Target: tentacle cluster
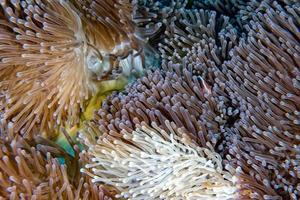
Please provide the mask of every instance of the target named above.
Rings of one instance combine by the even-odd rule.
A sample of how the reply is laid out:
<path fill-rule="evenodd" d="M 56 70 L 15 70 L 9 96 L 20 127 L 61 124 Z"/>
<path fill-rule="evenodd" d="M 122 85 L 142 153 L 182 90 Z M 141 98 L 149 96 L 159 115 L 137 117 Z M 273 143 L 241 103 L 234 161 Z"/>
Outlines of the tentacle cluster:
<path fill-rule="evenodd" d="M 49 0 L 41 1 L 1 1 L 0 30 L 0 97 L 3 101 L 1 119 L 4 128 L 9 122 L 13 122 L 14 130 L 29 138 L 38 133 L 44 132 L 51 136 L 56 128 L 65 124 L 73 126 L 79 123 L 79 115 L 85 108 L 87 100 L 98 92 L 99 84 L 106 80 L 117 79 L 120 74 L 128 76 L 132 74 L 141 74 L 143 65 L 141 44 L 134 37 L 134 29 L 129 11 L 131 11 L 130 2 L 104 1 L 91 2 L 89 11 L 93 13 L 93 18 L 98 18 L 89 22 L 75 5 L 85 6 L 81 1 L 75 1 L 74 5 L 67 1 Z M 102 7 L 106 8 L 105 12 L 92 12 Z"/>
<path fill-rule="evenodd" d="M 201 1 L 192 5 L 180 4 L 190 8 L 177 8 L 175 3 L 165 10 L 159 9 L 160 3 L 144 4 L 141 8 L 139 21 L 142 28 L 153 27 L 146 37 L 156 39 L 157 46 L 151 45 L 160 53 L 162 60 L 162 69 L 148 72 L 145 77 L 128 86 L 124 93 L 114 94 L 105 101 L 102 108 L 97 113 L 94 120 L 88 124 L 88 132 L 93 133 L 100 130 L 107 138 L 113 137 L 123 141 L 123 134 L 119 131 L 124 130 L 131 132 L 144 123 L 149 124 L 154 121 L 161 129 L 166 130 L 165 121 L 170 120 L 183 130 L 190 133 L 189 137 L 196 141 L 201 146 L 206 148 L 209 143 L 221 156 L 223 165 L 229 173 L 236 176 L 239 198 L 244 199 L 299 199 L 299 131 L 298 108 L 300 104 L 299 93 L 299 6 L 299 2 L 293 1 L 264 1 L 229 1 L 235 4 L 231 10 L 225 3 L 218 1 L 211 3 L 207 1 Z M 172 11 L 174 17 L 169 17 L 167 10 Z M 166 17 L 160 20 L 161 15 Z"/>
<path fill-rule="evenodd" d="M 128 133 L 125 128 L 121 133 L 123 134 L 122 139 L 100 135 L 96 143 L 93 138 L 90 142 L 83 134 L 82 136 L 87 146 L 89 146 L 88 153 L 93 156 L 92 162 L 86 165 L 86 168 L 91 168 L 92 173 L 85 170 L 81 170 L 93 177 L 93 182 L 100 182 L 115 186 L 121 193 L 115 197 L 124 197 L 130 199 L 221 199 L 232 199 L 235 195 L 235 190 L 234 177 L 222 170 L 221 157 L 212 150 L 205 148 L 201 148 L 194 143 L 182 129 L 178 129 L 175 124 L 165 121 L 166 130 L 161 129 L 153 122 L 150 127 L 145 123 L 134 130 Z"/>
<path fill-rule="evenodd" d="M 299 4 L 283 7 L 278 3 L 275 2 L 271 4 L 265 4 L 265 10 L 253 15 L 249 25 L 246 27 L 249 33 L 246 39 L 241 41 L 238 47 L 235 49 L 233 58 L 225 64 L 227 78 L 226 87 L 232 102 L 237 105 L 240 111 L 240 120 L 234 124 L 234 130 L 240 139 L 232 143 L 230 154 L 233 159 L 231 161 L 237 169 L 242 185 L 245 190 L 253 190 L 252 197 L 269 199 L 281 197 L 295 199 L 300 198 L 299 181 L 300 175 L 299 166 L 300 140 L 299 135 L 300 131 L 299 122 L 299 78 L 300 58 L 299 11 Z"/>
<path fill-rule="evenodd" d="M 0 199 L 84 199 L 107 200 L 113 199 L 114 192 L 111 188 L 101 185 L 95 185 L 88 176 L 82 175 L 78 170 L 83 164 L 88 161 L 88 155 L 84 153 L 79 153 L 79 149 L 75 146 L 76 155 L 74 159 L 72 159 L 59 147 L 51 145 L 51 142 L 41 138 L 37 139 L 36 142 L 31 141 L 27 141 L 19 136 L 12 140 L 2 139 L 0 145 L 1 145 L 0 154 L 0 174 L 1 178 L 0 185 Z M 60 164 L 58 160 L 52 156 L 63 156 L 66 160 L 65 164 Z"/>

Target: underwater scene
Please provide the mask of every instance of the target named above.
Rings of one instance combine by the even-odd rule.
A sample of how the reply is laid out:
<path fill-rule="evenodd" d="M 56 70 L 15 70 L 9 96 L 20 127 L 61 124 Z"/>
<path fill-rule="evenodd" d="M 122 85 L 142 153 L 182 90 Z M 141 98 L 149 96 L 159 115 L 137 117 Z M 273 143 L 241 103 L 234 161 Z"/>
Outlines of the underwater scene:
<path fill-rule="evenodd" d="M 300 200 L 300 0 L 0 0 L 0 200 L 193 200 Z"/>

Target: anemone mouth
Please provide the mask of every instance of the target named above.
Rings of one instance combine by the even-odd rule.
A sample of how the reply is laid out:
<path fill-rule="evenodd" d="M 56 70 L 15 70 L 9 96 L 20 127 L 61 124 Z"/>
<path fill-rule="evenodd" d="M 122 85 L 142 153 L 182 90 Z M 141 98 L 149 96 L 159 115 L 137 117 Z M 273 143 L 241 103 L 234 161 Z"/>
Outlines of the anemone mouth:
<path fill-rule="evenodd" d="M 124 55 L 118 55 L 118 53 L 101 53 L 93 47 L 91 52 L 87 54 L 86 59 L 86 65 L 88 70 L 91 77 L 90 79 L 96 83 L 104 81 L 117 79 L 121 76 L 129 77 L 131 76 L 140 77 L 143 73 L 144 70 L 143 55 L 141 51 L 139 52 L 132 50 Z M 113 52 L 118 52 L 114 50 Z"/>

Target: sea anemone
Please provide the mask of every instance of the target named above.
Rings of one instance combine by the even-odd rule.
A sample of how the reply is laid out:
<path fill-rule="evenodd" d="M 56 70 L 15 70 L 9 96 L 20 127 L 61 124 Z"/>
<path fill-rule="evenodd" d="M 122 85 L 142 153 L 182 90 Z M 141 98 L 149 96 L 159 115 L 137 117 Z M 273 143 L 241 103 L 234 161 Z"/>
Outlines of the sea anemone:
<path fill-rule="evenodd" d="M 182 0 L 86 0 L 41 0 L 29 1 L 0 1 L 0 136 L 4 137 L 0 142 L 0 179 L 0 193 L 3 198 L 53 198 L 70 199 L 74 198 L 105 199 L 109 198 L 148 199 L 299 199 L 300 193 L 300 97 L 300 3 L 296 0 L 200 0 L 196 1 Z M 63 134 L 55 139 L 66 139 L 71 148 L 69 154 L 52 141 L 36 135 L 55 136 L 59 129 Z M 84 121 L 76 144 L 65 131 L 70 130 L 76 136 L 79 120 Z M 110 90 L 121 89 L 131 75 L 144 75 L 129 83 L 123 91 L 116 91 L 107 97 Z M 143 73 L 144 67 L 152 67 Z"/>
<path fill-rule="evenodd" d="M 299 61 L 299 35 L 297 18 L 299 11 L 296 4 L 282 3 L 283 8 L 280 3 L 264 1 L 260 3 L 250 2 L 247 12 L 242 10 L 248 5 L 239 5 L 234 13 L 240 17 L 239 25 L 245 25 L 236 29 L 228 22 L 232 22 L 231 17 L 217 16 L 214 11 L 194 10 L 180 10 L 166 29 L 164 39 L 159 46 L 162 58 L 163 70 L 148 72 L 144 78 L 129 86 L 123 94 L 115 94 L 107 99 L 91 124 L 94 128 L 99 122 L 101 131 L 107 132 L 114 137 L 122 137 L 121 130 L 133 131 L 143 121 L 148 124 L 154 121 L 164 130 L 163 121 L 168 119 L 191 133 L 190 137 L 196 140 L 204 148 L 206 142 L 210 142 L 225 160 L 224 166 L 238 177 L 240 198 L 288 198 L 297 199 L 298 195 L 299 169 L 299 136 L 298 117 Z M 213 26 L 219 29 L 204 32 Z M 215 26 L 214 24 L 221 24 L 222 20 L 226 26 Z M 180 23 L 186 25 L 187 29 L 182 29 Z M 242 30 L 245 34 L 238 34 L 236 30 Z M 206 91 L 198 96 L 197 91 Z"/>
<path fill-rule="evenodd" d="M 179 13 L 179 9 L 186 7 L 187 1 L 184 0 L 170 1 L 148 0 L 150 1 L 138 1 L 133 8 L 133 20 L 136 25 L 136 33 L 140 39 L 148 43 L 145 44 L 152 46 L 154 49 L 160 41 L 166 37 L 165 31 L 169 29 L 170 24 L 174 21 Z"/>
<path fill-rule="evenodd" d="M 17 135 L 13 140 L 2 139 L 0 143 L 1 147 L 0 152 L 0 174 L 1 178 L 0 185 L 0 199 L 84 199 L 108 200 L 113 198 L 114 193 L 112 189 L 103 185 L 95 185 L 88 176 L 79 173 L 79 168 L 89 159 L 85 153 L 79 153 L 79 149 L 75 145 L 76 154 L 73 160 L 59 147 L 48 144 L 52 143 L 46 139 L 40 138 L 35 141 L 28 141 Z M 66 159 L 64 164 L 60 164 L 58 160 L 52 156 L 62 156 Z"/>
<path fill-rule="evenodd" d="M 164 128 L 164 121 L 167 119 L 176 123 L 178 127 L 183 128 L 192 134 L 190 136 L 204 146 L 207 141 L 211 141 L 216 144 L 218 136 L 212 131 L 206 132 L 208 126 L 212 129 L 218 127 L 218 114 L 217 104 L 210 100 L 211 95 L 209 86 L 199 77 L 194 76 L 186 69 L 182 72 L 176 66 L 172 66 L 174 71 L 161 71 L 163 70 L 148 71 L 145 76 L 134 83 L 127 86 L 124 93 L 115 93 L 108 97 L 103 103 L 102 107 L 95 115 L 93 120 L 88 124 L 92 127 L 99 127 L 101 131 L 106 132 L 112 135 L 117 136 L 120 131 L 127 127 L 134 131 L 136 125 L 144 122 L 148 124 L 155 121 L 161 128 Z M 207 124 L 202 123 L 200 119 L 205 119 L 208 118 Z"/>
<path fill-rule="evenodd" d="M 251 23 L 245 27 L 249 32 L 247 38 L 242 40 L 233 53 L 233 58 L 224 64 L 227 78 L 226 87 L 232 101 L 240 111 L 240 118 L 233 126 L 238 140 L 231 141 L 232 145 L 229 152 L 234 156 L 230 160 L 237 169 L 242 187 L 246 191 L 251 191 L 251 197 L 269 199 L 282 198 L 298 199 L 300 194 L 299 185 L 300 178 L 299 163 L 300 144 L 299 107 L 300 82 L 299 75 L 300 62 L 299 33 L 299 6 L 294 5 L 282 7 L 279 3 L 275 2 L 271 4 L 264 4 L 265 9 L 252 15 Z"/>
<path fill-rule="evenodd" d="M 19 133 L 29 138 L 38 133 L 44 133 L 49 136 L 54 136 L 53 132 L 61 125 L 66 124 L 71 127 L 79 123 L 79 115 L 85 108 L 87 100 L 98 92 L 99 85 L 104 81 L 118 78 L 120 73 L 129 76 L 133 69 L 140 74 L 143 65 L 141 55 L 142 49 L 134 39 L 133 28 L 129 21 L 127 14 L 130 10 L 126 3 L 120 5 L 113 1 L 109 1 L 111 7 L 107 7 L 108 1 L 99 1 L 102 7 L 108 8 L 102 18 L 98 14 L 97 21 L 86 20 L 78 10 L 68 1 L 48 0 L 42 1 L 1 1 L 0 42 L 0 83 L 1 99 L 4 99 L 3 112 L 1 116 L 2 126 L 6 127 L 9 122 L 13 123 L 14 132 Z M 118 27 L 123 23 L 123 33 Z M 122 8 L 123 12 L 117 12 Z"/>
<path fill-rule="evenodd" d="M 88 147 L 88 153 L 93 156 L 92 162 L 84 166 L 92 171 L 81 170 L 91 176 L 94 183 L 100 182 L 116 187 L 120 193 L 115 197 L 122 197 L 130 199 L 230 199 L 234 198 L 236 189 L 234 177 L 222 169 L 221 157 L 211 149 L 205 148 L 201 148 L 194 143 L 182 129 L 177 128 L 175 124 L 165 121 L 166 130 L 161 129 L 153 122 L 150 126 L 145 123 L 129 133 L 124 128 L 121 133 L 123 138 L 106 137 L 101 134 L 96 143 L 94 139 L 90 141 L 83 133 L 82 137 Z"/>
<path fill-rule="evenodd" d="M 124 74 L 129 75 L 133 73 L 141 74 L 143 65 L 143 47 L 141 46 L 141 42 L 135 35 L 138 30 L 136 30 L 136 24 L 133 22 L 132 15 L 134 4 L 127 0 L 120 1 L 114 0 L 115 1 L 107 0 L 91 0 L 83 1 L 73 0 L 74 4 L 81 13 L 81 18 L 83 21 L 83 26 L 88 42 L 93 45 L 94 48 L 97 49 L 102 56 L 102 62 L 108 61 L 107 67 L 110 69 L 103 68 L 106 72 L 102 72 L 104 77 L 98 77 L 101 79 L 105 78 L 105 75 L 110 76 L 115 75 L 121 72 Z M 113 69 L 114 73 L 110 73 Z"/>
<path fill-rule="evenodd" d="M 165 34 L 170 37 L 165 39 L 159 45 L 160 54 L 162 58 L 162 70 L 148 71 L 145 76 L 127 87 L 124 93 L 117 93 L 107 98 L 102 107 L 95 117 L 95 125 L 99 123 L 104 132 L 117 132 L 122 129 L 123 124 L 134 129 L 134 125 L 143 121 L 147 123 L 154 121 L 158 124 L 164 124 L 164 120 L 167 119 L 175 122 L 179 128 L 185 127 L 189 132 L 193 134 L 191 137 L 204 147 L 207 140 L 210 141 L 214 147 L 223 136 L 221 132 L 225 132 L 228 122 L 236 118 L 239 111 L 234 107 L 231 104 L 223 86 L 215 85 L 226 79 L 222 71 L 221 64 L 226 60 L 230 59 L 229 52 L 237 42 L 237 33 L 230 23 L 227 17 L 223 16 L 216 18 L 216 13 L 202 10 L 194 10 L 192 11 L 181 9 L 178 16 L 174 17 L 174 22 L 168 28 L 169 32 Z"/>
<path fill-rule="evenodd" d="M 213 11 L 192 9 L 194 10 L 180 9 L 179 14 L 171 24 L 166 32 L 167 37 L 159 44 L 159 49 L 162 59 L 162 65 L 163 69 L 166 65 L 175 64 L 179 64 L 185 68 L 189 68 L 194 75 L 200 75 L 212 85 L 217 72 L 224 61 L 230 58 L 229 51 L 237 44 L 238 38 L 237 30 L 230 23 L 230 18 L 223 15 L 217 17 L 217 13 Z"/>

